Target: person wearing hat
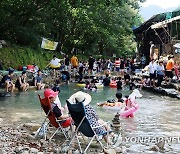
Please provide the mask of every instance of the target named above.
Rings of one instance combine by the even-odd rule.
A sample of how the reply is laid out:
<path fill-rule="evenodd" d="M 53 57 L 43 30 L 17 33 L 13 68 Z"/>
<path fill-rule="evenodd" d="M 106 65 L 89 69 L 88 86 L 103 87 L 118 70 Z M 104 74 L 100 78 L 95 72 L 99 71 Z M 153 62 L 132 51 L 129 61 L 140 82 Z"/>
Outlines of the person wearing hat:
<path fill-rule="evenodd" d="M 15 88 L 15 84 L 13 84 L 12 79 L 12 78 L 14 74 L 14 70 L 9 70 L 9 71 L 8 75 L 3 76 L 2 81 L 1 79 L 0 85 L 1 87 L 6 89 L 6 92 L 10 92 L 8 91 L 13 92 Z"/>
<path fill-rule="evenodd" d="M 96 134 L 106 134 L 107 131 L 111 131 L 110 127 L 101 119 L 99 117 L 96 112 L 90 104 L 91 100 L 92 100 L 91 96 L 87 93 L 81 92 L 83 91 L 79 91 L 74 94 L 68 99 L 71 104 L 76 104 L 82 102 L 83 102 L 86 115 L 87 118 L 91 126 L 92 127 L 96 127 L 102 125 L 104 125 L 104 128 L 103 126 L 95 129 Z M 108 136 L 106 135 L 103 136 L 105 140 L 108 144 L 112 144 L 111 143 Z"/>
<path fill-rule="evenodd" d="M 26 71 L 23 71 L 20 77 L 16 80 L 16 84 L 15 85 L 18 89 L 23 91 L 27 91 L 29 87 L 29 85 L 25 80 L 27 76 L 26 73 Z"/>
<path fill-rule="evenodd" d="M 56 118 L 60 120 L 64 120 L 68 118 L 70 117 L 67 115 L 63 115 L 62 111 L 61 110 L 55 102 L 57 97 L 58 97 L 58 92 L 59 91 L 55 92 L 51 89 L 46 89 L 44 92 L 44 97 L 49 99 L 51 106 L 52 111 L 55 115 Z"/>

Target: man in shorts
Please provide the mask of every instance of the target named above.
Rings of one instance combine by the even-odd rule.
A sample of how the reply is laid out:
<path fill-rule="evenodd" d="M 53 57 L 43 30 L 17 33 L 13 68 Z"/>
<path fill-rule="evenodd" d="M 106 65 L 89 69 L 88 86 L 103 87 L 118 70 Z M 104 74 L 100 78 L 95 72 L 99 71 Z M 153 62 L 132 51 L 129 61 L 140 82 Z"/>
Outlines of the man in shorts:
<path fill-rule="evenodd" d="M 44 89 L 45 85 L 46 84 L 42 83 L 42 74 L 41 70 L 38 70 L 38 73 L 36 77 L 35 76 L 34 84 L 37 88 L 37 90 L 39 90 Z"/>
<path fill-rule="evenodd" d="M 155 86 L 156 72 L 156 68 L 157 66 L 155 62 L 154 63 L 154 59 L 153 58 L 149 64 L 148 69 L 149 67 L 150 79 L 150 86 L 156 87 Z"/>
<path fill-rule="evenodd" d="M 173 76 L 174 62 L 174 57 L 175 56 L 171 55 L 170 54 L 169 59 L 166 66 L 166 74 L 165 72 L 166 75 L 165 80 L 167 81 L 169 78 L 169 83 L 170 83 L 174 75 Z"/>
<path fill-rule="evenodd" d="M 57 76 L 57 72 L 60 68 L 61 64 L 60 63 L 61 60 L 59 59 L 54 55 L 53 54 L 53 58 L 47 66 L 49 66 L 52 70 L 53 68 L 53 74 L 55 78 Z"/>
<path fill-rule="evenodd" d="M 91 54 L 88 61 L 88 67 L 89 65 L 88 69 L 89 71 L 89 75 L 93 73 L 92 72 L 95 60 L 92 56 Z"/>
<path fill-rule="evenodd" d="M 120 58 L 116 58 L 115 63 L 115 70 L 117 73 L 117 77 L 119 75 L 120 67 Z"/>
<path fill-rule="evenodd" d="M 9 71 L 8 75 L 5 75 L 2 79 L 0 83 L 0 86 L 3 88 L 5 88 L 7 93 L 9 92 L 13 92 L 15 88 L 15 84 L 14 83 L 13 85 L 12 78 L 14 74 L 14 70 L 9 70 Z"/>
<path fill-rule="evenodd" d="M 74 77 L 77 70 L 79 64 L 78 63 L 78 59 L 74 54 L 71 59 L 71 62 L 73 70 L 73 75 Z"/>
<path fill-rule="evenodd" d="M 125 63 L 124 59 L 122 58 L 121 57 L 120 68 L 120 75 L 123 76 L 124 76 Z"/>

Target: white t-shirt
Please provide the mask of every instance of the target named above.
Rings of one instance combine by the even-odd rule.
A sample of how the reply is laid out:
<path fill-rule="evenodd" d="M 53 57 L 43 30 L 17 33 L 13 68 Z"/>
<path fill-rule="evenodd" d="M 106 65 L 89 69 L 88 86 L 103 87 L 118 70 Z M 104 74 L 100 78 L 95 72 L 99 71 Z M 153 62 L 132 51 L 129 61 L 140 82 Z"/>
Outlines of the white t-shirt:
<path fill-rule="evenodd" d="M 52 59 L 50 63 L 51 64 L 55 66 L 59 66 L 60 60 L 61 59 L 56 58 L 54 59 Z"/>
<path fill-rule="evenodd" d="M 58 107 L 61 108 L 61 103 L 58 96 L 57 96 L 54 102 L 56 104 L 57 104 Z"/>
<path fill-rule="evenodd" d="M 154 74 L 156 70 L 157 65 L 156 65 L 155 61 L 154 63 L 150 62 L 148 67 L 149 69 L 149 73 Z"/>

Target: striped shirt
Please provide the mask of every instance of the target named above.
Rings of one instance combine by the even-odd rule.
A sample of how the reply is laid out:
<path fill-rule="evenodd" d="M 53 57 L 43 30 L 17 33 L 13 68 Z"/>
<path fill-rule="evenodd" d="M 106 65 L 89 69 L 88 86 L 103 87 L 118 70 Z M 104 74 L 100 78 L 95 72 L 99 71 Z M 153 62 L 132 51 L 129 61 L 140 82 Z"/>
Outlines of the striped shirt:
<path fill-rule="evenodd" d="M 116 60 L 115 61 L 115 67 L 120 68 L 120 59 Z"/>

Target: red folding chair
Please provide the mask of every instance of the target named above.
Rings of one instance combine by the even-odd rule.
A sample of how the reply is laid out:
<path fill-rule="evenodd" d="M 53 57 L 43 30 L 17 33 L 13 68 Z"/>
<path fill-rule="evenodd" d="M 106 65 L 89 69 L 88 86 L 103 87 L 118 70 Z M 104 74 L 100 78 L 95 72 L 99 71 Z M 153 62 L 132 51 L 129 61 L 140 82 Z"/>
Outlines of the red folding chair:
<path fill-rule="evenodd" d="M 47 132 L 49 125 L 51 125 L 56 128 L 56 130 L 53 134 L 49 139 L 50 141 L 58 131 L 61 131 L 64 135 L 66 139 L 69 139 L 69 137 L 68 133 L 69 129 L 65 129 L 68 127 L 71 128 L 71 122 L 72 122 L 71 118 L 68 118 L 64 120 L 59 120 L 57 119 L 52 111 L 51 105 L 49 99 L 47 98 L 43 98 L 43 100 L 39 94 L 38 95 L 40 101 L 41 105 L 41 106 L 44 111 L 46 115 L 45 119 L 42 124 L 37 134 L 35 135 L 38 136 L 39 134 L 39 132 L 43 132 L 43 134 L 46 141 L 47 137 Z M 47 119 L 49 119 L 49 121 L 46 126 L 46 123 Z"/>

